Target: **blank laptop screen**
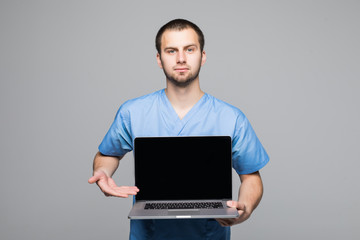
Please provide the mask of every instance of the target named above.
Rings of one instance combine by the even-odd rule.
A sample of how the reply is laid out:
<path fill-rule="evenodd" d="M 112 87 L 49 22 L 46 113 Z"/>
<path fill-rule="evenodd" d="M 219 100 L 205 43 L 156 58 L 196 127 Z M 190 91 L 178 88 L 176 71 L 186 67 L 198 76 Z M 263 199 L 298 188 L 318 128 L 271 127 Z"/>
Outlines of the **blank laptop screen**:
<path fill-rule="evenodd" d="M 135 139 L 135 184 L 140 190 L 136 196 L 136 200 L 183 200 L 222 199 L 231 199 L 232 192 L 231 147 L 231 138 L 227 136 L 213 136 L 209 137 L 143 137 Z"/>

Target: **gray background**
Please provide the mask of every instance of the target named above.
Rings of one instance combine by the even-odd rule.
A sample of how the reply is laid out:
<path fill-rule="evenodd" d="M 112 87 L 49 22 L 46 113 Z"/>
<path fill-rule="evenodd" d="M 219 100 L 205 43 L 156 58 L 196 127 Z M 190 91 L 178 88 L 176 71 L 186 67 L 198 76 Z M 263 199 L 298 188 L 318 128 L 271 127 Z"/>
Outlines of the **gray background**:
<path fill-rule="evenodd" d="M 358 185 L 360 118 L 359 108 L 360 52 L 360 2 L 347 0 L 337 1 L 159 1 L 36 1 L 8 1 L 0 0 L 0 148 L 1 156 L 0 179 L 0 239 L 127 239 L 129 224 L 127 217 L 132 199 L 105 198 L 95 186 L 87 183 L 92 171 L 92 160 L 98 145 L 109 127 L 120 104 L 127 100 L 165 87 L 165 79 L 155 60 L 154 36 L 159 27 L 171 19 L 179 17 L 195 21 L 202 29 L 206 38 L 205 48 L 208 59 L 200 75 L 201 86 L 205 91 L 238 107 L 247 115 L 271 158 L 270 163 L 261 171 L 265 187 L 262 203 L 247 222 L 232 228 L 233 239 L 360 239 L 359 202 L 360 195 Z M 115 176 L 118 184 L 133 185 L 132 154 L 127 154 Z M 234 176 L 236 192 L 239 180 Z"/>

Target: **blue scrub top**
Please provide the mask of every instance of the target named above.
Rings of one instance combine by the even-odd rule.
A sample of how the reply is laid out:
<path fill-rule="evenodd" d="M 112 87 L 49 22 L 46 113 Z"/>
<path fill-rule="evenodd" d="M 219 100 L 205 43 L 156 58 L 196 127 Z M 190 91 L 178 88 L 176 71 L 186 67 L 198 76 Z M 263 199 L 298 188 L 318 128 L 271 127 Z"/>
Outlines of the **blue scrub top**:
<path fill-rule="evenodd" d="M 249 174 L 257 171 L 267 164 L 269 158 L 246 117 L 239 109 L 212 96 L 205 93 L 203 96 L 182 119 L 179 118 L 167 97 L 164 89 L 152 93 L 126 102 L 119 108 L 114 121 L 99 147 L 99 150 L 102 154 L 112 156 L 123 156 L 128 152 L 133 150 L 133 145 L 135 137 L 155 136 L 206 136 L 210 135 L 219 136 L 230 136 L 232 139 L 232 155 L 233 167 L 238 174 Z M 221 227 L 214 219 L 198 219 L 194 220 L 131 220 L 130 240 L 151 239 L 230 239 L 230 231 L 229 227 Z"/>

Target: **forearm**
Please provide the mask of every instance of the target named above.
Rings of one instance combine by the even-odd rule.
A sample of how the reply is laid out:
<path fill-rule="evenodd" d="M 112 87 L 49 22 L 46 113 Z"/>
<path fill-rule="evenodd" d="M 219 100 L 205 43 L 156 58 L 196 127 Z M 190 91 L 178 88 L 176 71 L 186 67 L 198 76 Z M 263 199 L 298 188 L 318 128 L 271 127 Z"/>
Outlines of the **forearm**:
<path fill-rule="evenodd" d="M 244 204 L 248 213 L 252 213 L 258 205 L 260 203 L 263 193 L 263 186 L 259 171 L 254 173 L 245 175 L 240 175 L 241 183 L 242 181 L 239 191 L 239 196 L 238 200 L 239 202 Z"/>
<path fill-rule="evenodd" d="M 94 173 L 98 171 L 103 171 L 109 177 L 111 177 L 119 166 L 119 160 L 122 158 L 102 155 L 99 151 L 95 156 L 93 164 L 93 169 Z"/>

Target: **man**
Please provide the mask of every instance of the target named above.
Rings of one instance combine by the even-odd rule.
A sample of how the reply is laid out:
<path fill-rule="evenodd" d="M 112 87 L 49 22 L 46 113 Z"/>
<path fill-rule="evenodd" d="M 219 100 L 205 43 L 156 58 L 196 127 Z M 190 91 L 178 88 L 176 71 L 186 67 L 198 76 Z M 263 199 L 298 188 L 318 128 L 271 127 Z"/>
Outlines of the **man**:
<path fill-rule="evenodd" d="M 269 160 L 267 155 L 246 117 L 240 110 L 203 92 L 200 88 L 199 79 L 200 68 L 206 61 L 206 54 L 204 50 L 204 37 L 201 31 L 195 24 L 183 19 L 176 19 L 164 25 L 159 31 L 156 37 L 157 63 L 164 72 L 166 77 L 166 88 L 148 95 L 127 101 L 121 106 L 111 127 L 99 147 L 99 151 L 95 156 L 93 177 L 89 178 L 89 183 L 97 183 L 100 189 L 106 195 L 126 198 L 130 195 L 136 195 L 139 190 L 136 186 L 117 186 L 111 177 L 117 168 L 120 160 L 125 154 L 133 149 L 134 137 L 147 136 L 226 135 L 232 137 L 233 166 L 239 175 L 241 182 L 238 201 L 229 201 L 227 205 L 238 209 L 239 217 L 235 219 L 152 220 L 131 220 L 130 239 L 230 239 L 230 226 L 240 223 L 248 219 L 261 200 L 263 187 L 259 171 Z"/>

